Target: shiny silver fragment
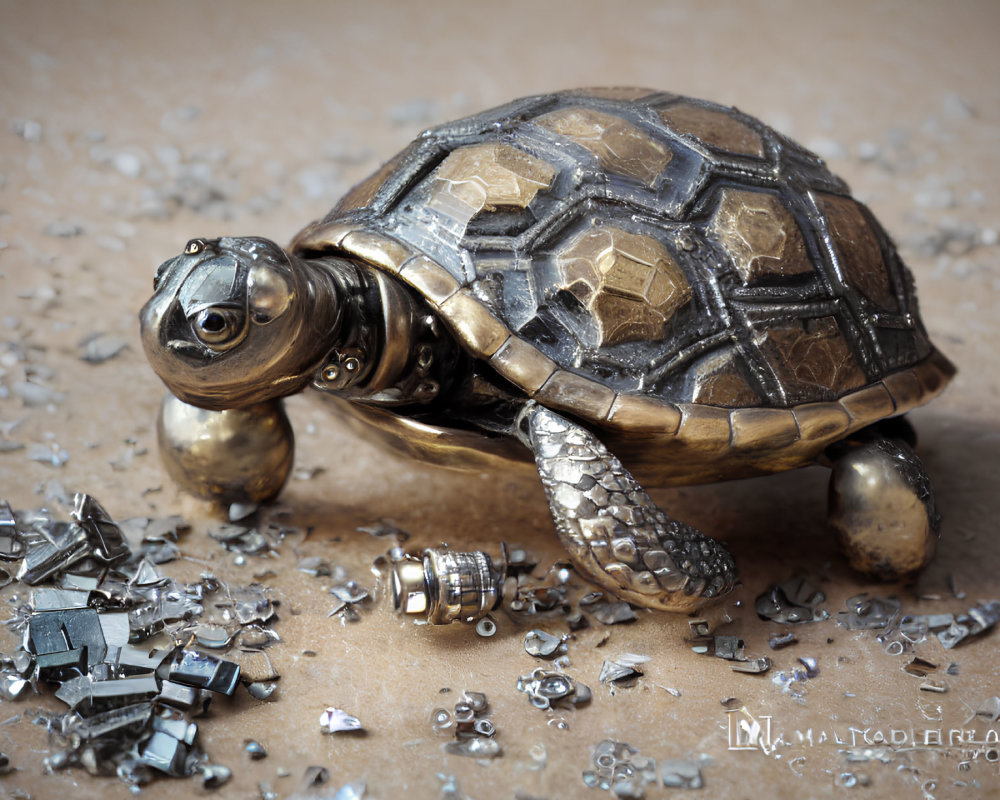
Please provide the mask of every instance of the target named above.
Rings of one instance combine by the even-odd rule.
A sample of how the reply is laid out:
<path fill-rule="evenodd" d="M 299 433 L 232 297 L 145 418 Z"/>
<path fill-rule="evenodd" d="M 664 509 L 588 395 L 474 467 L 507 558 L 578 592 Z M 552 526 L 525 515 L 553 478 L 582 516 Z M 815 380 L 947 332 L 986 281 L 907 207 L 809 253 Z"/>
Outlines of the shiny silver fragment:
<path fill-rule="evenodd" d="M 882 598 L 864 593 L 851 597 L 846 601 L 847 611 L 837 612 L 837 622 L 849 630 L 882 629 L 890 627 L 896 620 L 900 613 L 901 603 L 895 598 Z"/>
<path fill-rule="evenodd" d="M 553 658 L 561 651 L 565 651 L 565 637 L 556 636 L 539 629 L 533 629 L 526 634 L 524 642 L 524 648 L 527 653 L 535 657 L 544 659 Z"/>
<path fill-rule="evenodd" d="M 545 710 L 557 705 L 576 706 L 588 703 L 592 696 L 590 688 L 563 673 L 539 668 L 527 676 L 520 676 L 517 681 L 516 688 L 527 695 L 531 704 L 540 709 Z"/>
<path fill-rule="evenodd" d="M 761 674 L 767 672 L 772 665 L 771 659 L 765 656 L 753 658 L 742 661 L 737 661 L 731 664 L 732 671 L 754 674 Z"/>
<path fill-rule="evenodd" d="M 786 624 L 793 624 L 818 621 L 828 618 L 828 613 L 820 607 L 826 598 L 824 593 L 803 576 L 796 576 L 781 583 L 772 585 L 763 593 L 756 598 L 755 609 L 760 618 Z"/>
<path fill-rule="evenodd" d="M 357 717 L 353 716 L 342 710 L 334 707 L 328 707 L 321 713 L 319 720 L 320 729 L 325 733 L 329 733 L 362 731 L 363 727 L 361 722 Z"/>
<path fill-rule="evenodd" d="M 648 656 L 629 653 L 625 653 L 612 660 L 604 660 L 599 678 L 600 683 L 615 683 L 621 685 L 628 684 L 644 674 L 639 667 L 650 660 Z"/>

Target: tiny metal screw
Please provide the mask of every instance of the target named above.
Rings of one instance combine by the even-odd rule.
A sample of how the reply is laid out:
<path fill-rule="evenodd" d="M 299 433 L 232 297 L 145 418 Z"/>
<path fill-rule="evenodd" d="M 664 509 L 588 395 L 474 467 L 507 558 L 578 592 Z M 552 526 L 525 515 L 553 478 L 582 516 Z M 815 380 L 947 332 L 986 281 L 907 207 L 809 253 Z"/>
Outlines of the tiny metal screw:
<path fill-rule="evenodd" d="M 202 251 L 205 244 L 203 240 L 199 239 L 192 239 L 187 244 L 184 250 L 185 254 L 196 254 Z"/>
<path fill-rule="evenodd" d="M 339 366 L 331 364 L 325 367 L 322 374 L 324 380 L 330 382 L 336 381 L 339 376 Z"/>
<path fill-rule="evenodd" d="M 345 369 L 349 372 L 353 372 L 357 371 L 360 367 L 360 363 L 358 359 L 354 357 L 349 357 L 344 361 L 344 365 Z"/>

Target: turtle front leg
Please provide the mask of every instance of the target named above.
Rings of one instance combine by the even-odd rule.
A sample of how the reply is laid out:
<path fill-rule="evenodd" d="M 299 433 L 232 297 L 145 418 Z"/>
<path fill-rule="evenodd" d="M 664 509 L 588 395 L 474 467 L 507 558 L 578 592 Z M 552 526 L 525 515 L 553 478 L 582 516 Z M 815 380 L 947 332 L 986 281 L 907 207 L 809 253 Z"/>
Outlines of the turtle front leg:
<path fill-rule="evenodd" d="M 937 511 L 929 477 L 921 461 L 912 448 L 914 437 L 908 425 L 900 419 L 895 430 L 874 425 L 829 448 L 827 455 L 834 464 L 829 487 L 829 517 L 853 569 L 881 579 L 891 580 L 916 573 L 928 564 L 933 557 L 942 519 Z"/>
<path fill-rule="evenodd" d="M 516 421 L 516 434 L 533 452 L 559 536 L 574 563 L 586 577 L 630 603 L 660 610 L 689 611 L 733 589 L 736 574 L 733 559 L 721 544 L 689 526 L 674 520 L 656 505 L 631 474 L 588 430 L 533 402 L 526 405 Z"/>

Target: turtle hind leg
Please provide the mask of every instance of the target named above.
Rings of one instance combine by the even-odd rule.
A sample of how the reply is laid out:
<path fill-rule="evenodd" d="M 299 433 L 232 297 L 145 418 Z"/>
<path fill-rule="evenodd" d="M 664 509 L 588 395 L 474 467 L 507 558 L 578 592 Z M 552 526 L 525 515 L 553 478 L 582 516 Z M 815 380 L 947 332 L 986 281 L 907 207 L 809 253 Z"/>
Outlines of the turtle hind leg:
<path fill-rule="evenodd" d="M 559 536 L 576 566 L 590 579 L 630 603 L 661 610 L 688 611 L 732 589 L 736 579 L 735 564 L 724 546 L 693 528 L 672 519 L 656 505 L 630 473 L 588 430 L 535 403 L 527 404 L 519 417 L 515 429 L 519 438 L 532 450 Z"/>
<path fill-rule="evenodd" d="M 933 557 L 940 530 L 941 517 L 937 510 L 929 476 L 912 446 L 916 438 L 907 422 L 890 427 L 878 425 L 865 429 L 828 449 L 827 455 L 834 464 L 829 486 L 829 517 L 853 569 L 881 579 L 891 580 L 914 574 L 926 566 Z"/>

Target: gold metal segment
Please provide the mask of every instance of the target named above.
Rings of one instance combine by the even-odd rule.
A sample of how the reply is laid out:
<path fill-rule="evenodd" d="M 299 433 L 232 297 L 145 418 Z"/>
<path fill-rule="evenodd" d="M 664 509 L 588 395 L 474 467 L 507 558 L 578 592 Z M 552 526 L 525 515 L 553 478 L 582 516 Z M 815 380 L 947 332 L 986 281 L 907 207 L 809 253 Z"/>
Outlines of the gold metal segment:
<path fill-rule="evenodd" d="M 747 409 L 736 409 L 731 412 L 730 421 L 732 432 L 731 443 L 734 448 L 743 451 L 755 450 L 768 451 L 788 447 L 800 438 L 800 433 L 792 409 L 749 408 Z"/>
<path fill-rule="evenodd" d="M 397 272 L 402 264 L 413 256 L 413 251 L 405 244 L 387 235 L 360 230 L 354 230 L 342 239 L 340 246 L 363 261 L 375 265 L 388 272 Z"/>
<path fill-rule="evenodd" d="M 475 355 L 485 358 L 491 357 L 508 338 L 510 334 L 506 326 L 490 313 L 483 304 L 465 289 L 461 289 L 442 303 L 440 307 L 442 313 L 462 341 L 466 343 Z"/>
<path fill-rule="evenodd" d="M 535 123 L 571 139 L 594 154 L 604 170 L 642 182 L 652 187 L 673 156 L 672 152 L 627 120 L 613 115 L 578 106 L 561 109 L 538 117 Z"/>
<path fill-rule="evenodd" d="M 709 459 L 729 449 L 732 435 L 731 418 L 729 409 L 693 404 L 678 404 L 682 416 L 678 436 L 690 450 Z"/>
<path fill-rule="evenodd" d="M 799 405 L 791 409 L 797 422 L 802 441 L 833 441 L 847 433 L 852 423 L 851 417 L 839 403 L 829 402 L 819 402 Z"/>
<path fill-rule="evenodd" d="M 515 336 L 511 336 L 489 360 L 498 373 L 526 391 L 529 395 L 533 395 L 539 390 L 558 368 L 557 364 L 543 354 L 534 347 Z"/>
<path fill-rule="evenodd" d="M 597 421 L 604 420 L 609 414 L 616 395 L 614 391 L 602 384 L 592 380 L 564 370 L 556 370 L 536 394 L 536 399 L 543 404 L 559 410 L 566 410 L 582 418 Z"/>
<path fill-rule="evenodd" d="M 692 292 L 689 282 L 664 245 L 651 237 L 630 233 L 613 227 L 595 226 L 577 235 L 556 255 L 556 264 L 563 282 L 562 288 L 573 294 L 592 314 L 598 329 L 599 345 L 604 346 L 639 340 L 659 340 L 664 334 L 665 324 L 678 308 L 688 301 Z"/>
<path fill-rule="evenodd" d="M 630 430 L 640 432 L 655 432 L 668 435 L 677 434 L 681 421 L 681 413 L 675 406 L 640 395 L 618 394 L 609 412 L 607 422 L 614 428 L 626 431 Z"/>
<path fill-rule="evenodd" d="M 678 133 L 689 135 L 710 146 L 726 152 L 763 158 L 766 154 L 762 137 L 754 130 L 724 111 L 707 108 L 686 102 L 682 102 L 657 111 L 666 126 Z"/>
<path fill-rule="evenodd" d="M 493 211 L 501 207 L 521 209 L 528 207 L 539 191 L 548 187 L 557 172 L 551 164 L 508 144 L 486 143 L 457 148 L 443 161 L 434 175 L 435 185 L 428 203 L 429 207 L 452 217 L 466 222 L 483 210 Z"/>
<path fill-rule="evenodd" d="M 839 398 L 839 402 L 845 409 L 855 423 L 862 422 L 869 424 L 874 421 L 892 416 L 897 409 L 890 393 L 883 384 L 880 382 Z"/>
<path fill-rule="evenodd" d="M 924 391 L 914 370 L 910 369 L 905 371 L 893 374 L 884 379 L 883 383 L 892 397 L 897 410 L 910 408 L 919 403 Z"/>
<path fill-rule="evenodd" d="M 821 211 L 825 214 L 829 231 L 845 274 L 845 281 L 878 308 L 898 310 L 898 304 L 892 293 L 880 246 L 857 202 L 851 198 L 821 193 L 816 193 L 816 200 Z"/>
<path fill-rule="evenodd" d="M 315 223 L 305 228 L 297 234 L 290 244 L 288 249 L 293 252 L 312 251 L 324 251 L 338 248 L 345 237 L 349 234 L 358 230 L 357 224 L 348 222 L 335 221 L 328 223 Z"/>
<path fill-rule="evenodd" d="M 746 286 L 766 276 L 784 276 L 814 272 L 814 267 L 807 252 L 801 232 L 794 218 L 775 193 L 727 188 L 721 192 L 720 202 L 711 220 L 711 229 L 732 258 L 734 265 Z"/>
<path fill-rule="evenodd" d="M 405 263 L 399 273 L 400 277 L 407 283 L 413 287 L 433 304 L 440 306 L 460 289 L 460 284 L 450 273 L 434 261 L 426 256 L 418 256 Z"/>

